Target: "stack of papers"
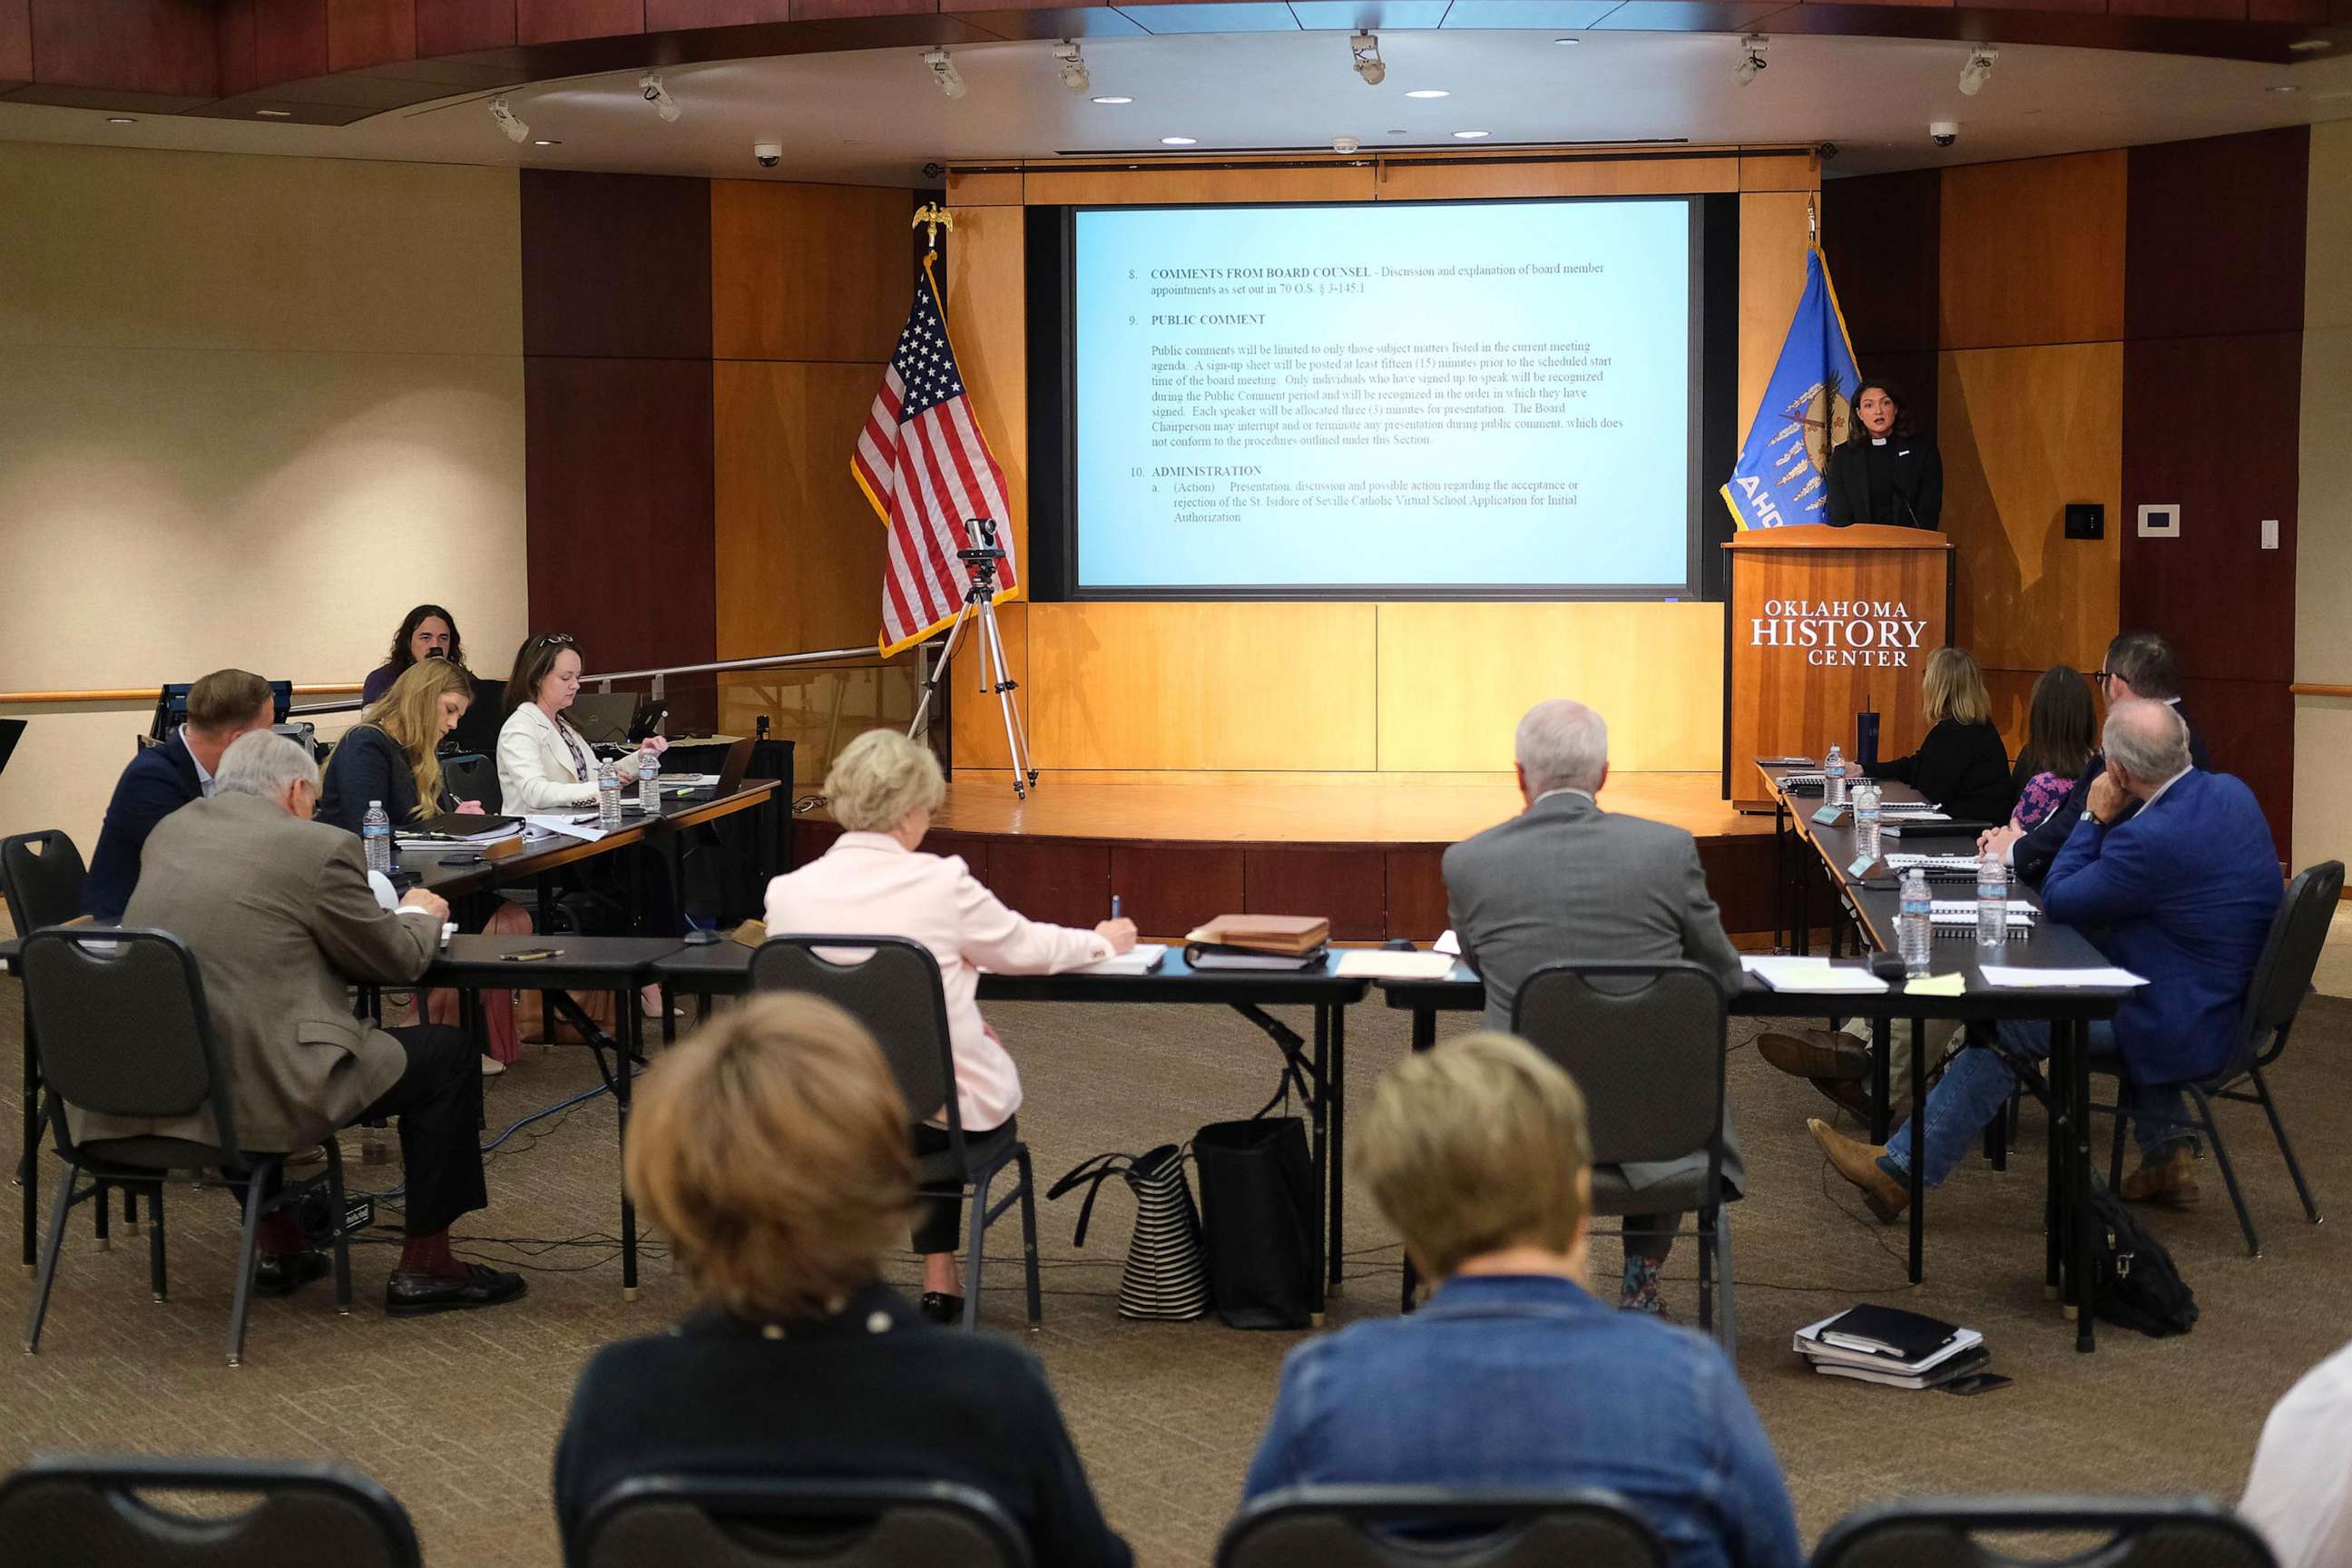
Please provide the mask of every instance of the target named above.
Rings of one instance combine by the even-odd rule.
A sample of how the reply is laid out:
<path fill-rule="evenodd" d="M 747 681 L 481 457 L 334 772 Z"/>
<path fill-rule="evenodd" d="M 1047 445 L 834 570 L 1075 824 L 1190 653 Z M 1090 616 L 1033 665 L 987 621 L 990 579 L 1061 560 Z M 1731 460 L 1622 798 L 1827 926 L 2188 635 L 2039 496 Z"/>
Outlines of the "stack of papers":
<path fill-rule="evenodd" d="M 1741 968 L 1778 992 L 1882 994 L 1888 989 L 1887 983 L 1861 967 L 1832 965 L 1827 958 L 1774 955 L 1741 955 Z"/>
<path fill-rule="evenodd" d="M 1910 818 L 1931 819 L 1948 819 L 1948 816 L 1937 804 L 1922 801 L 1882 801 L 1880 808 L 1883 816 L 1902 816 Z"/>
<path fill-rule="evenodd" d="M 1074 973 L 1102 975 L 1140 975 L 1156 971 L 1164 960 L 1167 950 L 1166 944 L 1139 943 L 1128 952 L 1081 968 Z"/>
<path fill-rule="evenodd" d="M 1973 881 L 1979 869 L 1979 859 L 1972 855 L 1953 854 L 1893 853 L 1882 857 L 1885 865 L 1897 874 L 1914 868 L 1920 868 L 1933 880 L 1948 875 L 1959 876 Z"/>
<path fill-rule="evenodd" d="M 597 825 L 597 815 L 593 811 L 583 816 L 572 813 L 529 814 L 524 819 L 534 831 L 557 834 L 588 842 L 596 842 L 607 835 Z"/>
<path fill-rule="evenodd" d="M 2130 987 L 2147 984 L 2146 978 L 2116 967 L 2037 968 L 1986 964 L 1979 967 L 1979 972 L 1987 983 L 1994 986 L 2016 988 L 2083 987 Z"/>
<path fill-rule="evenodd" d="M 1359 949 L 1341 952 L 1335 971 L 1338 975 L 1377 979 L 1440 980 L 1451 975 L 1455 963 L 1454 955 L 1434 952 L 1398 952 L 1381 949 Z"/>
<path fill-rule="evenodd" d="M 1915 1390 L 1937 1386 L 1983 1366 L 1989 1358 L 1980 1331 L 1893 1309 L 1865 1304 L 1796 1331 L 1791 1345 L 1820 1373 Z"/>

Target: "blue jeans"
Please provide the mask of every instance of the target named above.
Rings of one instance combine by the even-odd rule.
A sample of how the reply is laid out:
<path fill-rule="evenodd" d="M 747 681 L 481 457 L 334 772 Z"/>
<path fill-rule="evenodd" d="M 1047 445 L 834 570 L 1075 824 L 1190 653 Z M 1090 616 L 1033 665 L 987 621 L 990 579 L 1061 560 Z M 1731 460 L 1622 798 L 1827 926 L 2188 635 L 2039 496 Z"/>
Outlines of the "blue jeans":
<path fill-rule="evenodd" d="M 2004 1108 L 2018 1080 L 1999 1052 L 1973 1045 L 1960 1052 L 1928 1094 L 1924 1112 L 1926 1127 L 1925 1184 L 1938 1186 L 1972 1150 L 1983 1128 Z M 2182 1091 L 2178 1086 L 2141 1086 L 2119 1079 L 2121 1103 L 2129 1115 L 2143 1160 L 2162 1160 L 2179 1143 L 2189 1141 L 2192 1125 Z M 1998 1027 L 2003 1048 L 2018 1057 L 2039 1062 L 2047 1059 L 2051 1049 L 2051 1027 L 2044 1022 L 2004 1021 Z M 1891 1136 L 1880 1168 L 1907 1184 L 1914 1144 L 1914 1124 L 1907 1122 Z M 2119 1055 L 2112 1023 L 2099 1020 L 2090 1025 L 2089 1046 L 2092 1058 L 2116 1059 Z"/>

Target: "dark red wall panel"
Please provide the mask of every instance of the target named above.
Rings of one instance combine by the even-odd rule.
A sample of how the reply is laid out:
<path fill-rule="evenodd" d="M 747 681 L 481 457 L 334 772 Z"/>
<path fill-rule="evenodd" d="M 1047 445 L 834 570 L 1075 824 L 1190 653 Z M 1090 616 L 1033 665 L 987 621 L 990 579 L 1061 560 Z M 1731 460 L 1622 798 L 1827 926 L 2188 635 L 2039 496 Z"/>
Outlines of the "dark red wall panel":
<path fill-rule="evenodd" d="M 2309 134 L 2307 127 L 2296 126 L 2258 132 L 2135 147 L 2128 153 L 2125 331 L 2127 339 L 2300 332 L 2303 323 Z"/>
<path fill-rule="evenodd" d="M 326 0 L 329 69 L 338 72 L 414 59 L 417 57 L 415 0 Z"/>
<path fill-rule="evenodd" d="M 1108 889 L 1121 900 L 1121 910 L 1145 938 L 1175 939 L 1217 915 L 1244 910 L 1244 856 L 1240 848 L 1205 846 L 1185 847 L 1112 846 Z M 1109 912 L 1107 903 L 1094 919 L 1107 918 Z"/>
<path fill-rule="evenodd" d="M 31 80 L 33 73 L 30 0 L 0 0 L 0 82 L 20 82 Z"/>
<path fill-rule="evenodd" d="M 528 45 L 641 33 L 645 27 L 645 0 L 514 0 L 519 43 Z M 488 0 L 494 4 L 503 4 L 505 0 Z"/>
<path fill-rule="evenodd" d="M 709 359 L 711 350 L 709 188 L 708 180 L 525 170 L 520 185 L 524 333 L 526 354 Z"/>
<path fill-rule="evenodd" d="M 2294 782 L 2294 700 L 2286 683 L 2210 680 L 2186 679 L 2182 707 L 2192 714 L 2210 752 L 2215 771 L 2238 776 L 2252 789 L 2263 810 L 2282 860 L 2290 853 Z"/>
<path fill-rule="evenodd" d="M 1385 912 L 1386 885 L 1385 854 L 1377 845 L 1361 848 L 1247 850 L 1245 857 L 1244 910 L 1248 912 L 1327 917 L 1335 940 L 1382 939 L 1387 933 Z"/>
<path fill-rule="evenodd" d="M 1938 345 L 1937 296 L 1939 273 L 1940 170 L 1824 181 L 1821 199 L 1822 247 L 1848 331 L 1867 374 L 1876 373 L 1869 355 L 1879 353 L 1934 353 Z"/>
<path fill-rule="evenodd" d="M 716 647 L 711 370 L 708 361 L 531 356 L 525 359 L 528 594 L 532 632 L 562 630 L 580 637 L 590 671 L 710 661 Z"/>
<path fill-rule="evenodd" d="M 1105 844 L 1024 838 L 1002 838 L 992 843 L 990 888 L 1010 908 L 1034 919 L 1087 929 L 1107 915 L 1110 887 L 1110 847 Z"/>
<path fill-rule="evenodd" d="M 1442 849 L 1391 849 L 1385 856 L 1387 924 L 1385 934 L 1428 943 L 1450 925 L 1447 900 L 1442 869 Z"/>
<path fill-rule="evenodd" d="M 790 21 L 792 6 L 791 0 L 645 0 L 646 30 L 658 31 Z"/>
<path fill-rule="evenodd" d="M 920 847 L 925 852 L 943 857 L 961 857 L 970 873 L 985 886 L 990 882 L 991 840 L 982 837 L 935 832 L 927 836 Z"/>
<path fill-rule="evenodd" d="M 326 0 L 251 0 L 254 19 L 253 60 L 255 86 L 263 87 L 325 75 L 331 69 Z"/>
<path fill-rule="evenodd" d="M 518 42 L 514 0 L 415 0 L 417 56 L 426 58 L 486 49 L 511 47 Z"/>
<path fill-rule="evenodd" d="M 95 88 L 173 96 L 215 97 L 218 77 L 216 9 L 204 0 L 30 0 L 30 33 L 35 72 L 44 85 Z"/>
<path fill-rule="evenodd" d="M 2161 632 L 2175 643 L 2185 676 L 2203 679 L 2284 681 L 2293 679 L 2301 333 L 2142 340 L 2125 345 L 2122 541 L 2120 624 Z M 2181 507 L 2180 538 L 2140 539 L 2136 525 L 2139 507 L 2170 503 Z M 2280 548 L 2260 549 L 2260 523 L 2278 519 Z"/>

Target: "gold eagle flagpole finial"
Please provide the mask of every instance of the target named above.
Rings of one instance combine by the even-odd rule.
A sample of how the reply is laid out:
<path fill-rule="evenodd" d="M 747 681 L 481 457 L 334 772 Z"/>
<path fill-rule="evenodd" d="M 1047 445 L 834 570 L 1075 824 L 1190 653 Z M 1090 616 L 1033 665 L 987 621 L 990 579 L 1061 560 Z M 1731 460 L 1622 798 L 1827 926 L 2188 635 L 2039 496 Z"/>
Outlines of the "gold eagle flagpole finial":
<path fill-rule="evenodd" d="M 937 203 L 928 203 L 915 211 L 909 226 L 923 226 L 926 230 L 927 263 L 937 259 L 937 236 L 941 227 L 952 231 L 953 222 L 952 213 Z"/>

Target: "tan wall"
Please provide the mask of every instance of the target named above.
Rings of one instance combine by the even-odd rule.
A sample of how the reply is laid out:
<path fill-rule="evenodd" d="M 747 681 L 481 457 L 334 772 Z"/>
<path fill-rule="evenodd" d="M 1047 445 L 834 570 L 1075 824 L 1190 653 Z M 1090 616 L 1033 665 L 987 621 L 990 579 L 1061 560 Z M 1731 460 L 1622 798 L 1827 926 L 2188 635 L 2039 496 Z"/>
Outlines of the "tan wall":
<path fill-rule="evenodd" d="M 2314 125 L 2311 134 L 2296 551 L 2297 633 L 2294 677 L 2299 682 L 2352 685 L 2352 121 Z M 2301 868 L 2324 858 L 2352 859 L 2352 699 L 2301 695 L 2295 698 L 2294 864 Z"/>
<path fill-rule="evenodd" d="M 501 665 L 524 633 L 523 411 L 518 205 L 511 171 L 0 144 L 0 204 L 10 235 L 0 266 L 0 550 L 10 605 L 0 623 L 0 690 L 143 687 L 233 664 L 307 684 L 357 680 L 380 659 L 401 615 L 421 598 L 447 604 L 488 665 Z M 0 783 L 0 833 L 62 826 L 88 851 L 144 712 L 15 709 L 32 724 Z"/>
<path fill-rule="evenodd" d="M 1508 769 L 1511 726 L 1533 700 L 1572 693 L 1609 714 L 1620 770 L 1716 771 L 1721 759 L 1722 606 L 1698 604 L 1348 605 L 1242 602 L 1207 605 L 1099 604 L 1013 606 L 1002 617 L 1008 661 L 1037 766 L 1116 774 L 1201 771 L 1481 773 Z M 949 177 L 957 222 L 945 281 L 958 357 L 1008 483 L 1016 549 L 1027 552 L 1026 372 L 1022 300 L 1025 250 L 1021 204 L 1335 200 L 1740 192 L 1742 233 L 1738 372 L 1742 429 L 1781 345 L 1804 277 L 1808 205 L 1820 172 L 1811 158 L 1742 158 L 1729 152 L 1720 158 L 1450 165 L 1397 161 L 1380 167 L 1194 171 L 1075 168 Z M 1003 721 L 995 701 L 973 700 L 976 675 L 960 654 L 953 733 L 957 763 L 982 768 L 1004 765 Z"/>

